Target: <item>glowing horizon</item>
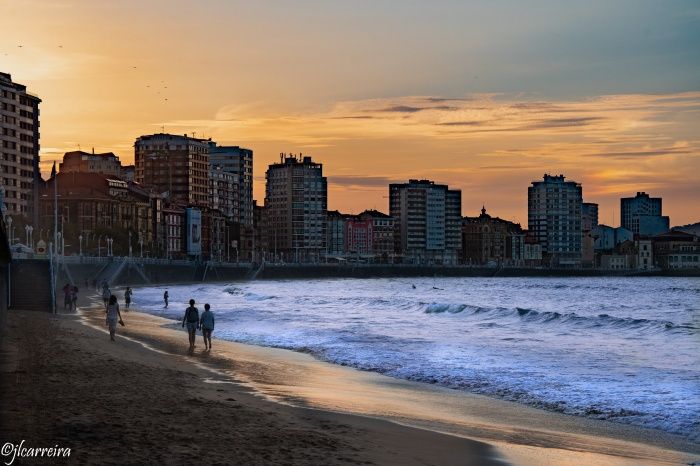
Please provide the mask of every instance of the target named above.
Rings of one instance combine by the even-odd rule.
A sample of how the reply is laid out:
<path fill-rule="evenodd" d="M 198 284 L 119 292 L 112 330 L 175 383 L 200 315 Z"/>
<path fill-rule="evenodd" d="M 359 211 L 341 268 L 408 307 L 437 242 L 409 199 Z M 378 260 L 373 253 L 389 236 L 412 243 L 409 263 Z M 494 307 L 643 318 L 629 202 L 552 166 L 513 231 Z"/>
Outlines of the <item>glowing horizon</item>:
<path fill-rule="evenodd" d="M 223 145 L 238 145 L 254 149 L 255 198 L 263 202 L 265 168 L 283 152 L 303 153 L 322 163 L 329 182 L 329 210 L 356 213 L 369 208 L 388 210 L 388 183 L 424 177 L 462 190 L 463 215 L 477 215 L 483 204 L 490 214 L 527 224 L 527 186 L 545 173 L 561 173 L 583 185 L 584 201 L 600 204 L 600 223 L 619 225 L 619 199 L 643 191 L 664 199 L 664 212 L 675 226 L 700 221 L 700 136 L 700 10 L 691 2 L 675 2 L 674 8 L 629 2 L 590 6 L 540 1 L 523 8 L 516 2 L 462 4 L 446 0 L 435 5 L 405 5 L 391 9 L 391 2 L 358 2 L 355 7 L 308 1 L 294 7 L 278 1 L 263 5 L 209 0 L 196 9 L 181 2 L 124 3 L 55 1 L 1 2 L 0 68 L 41 98 L 41 169 L 47 176 L 53 162 L 72 150 L 114 152 L 125 165 L 133 163 L 133 143 L 138 136 L 162 131 L 211 138 Z"/>

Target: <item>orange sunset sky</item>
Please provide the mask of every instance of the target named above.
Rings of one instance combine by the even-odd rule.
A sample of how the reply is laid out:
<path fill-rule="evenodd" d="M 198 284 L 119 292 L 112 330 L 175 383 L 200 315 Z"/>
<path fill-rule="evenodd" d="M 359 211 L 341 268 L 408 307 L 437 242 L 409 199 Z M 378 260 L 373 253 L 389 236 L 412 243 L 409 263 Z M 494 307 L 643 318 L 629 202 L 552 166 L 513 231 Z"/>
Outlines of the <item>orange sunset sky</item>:
<path fill-rule="evenodd" d="M 156 132 L 191 133 L 255 150 L 255 198 L 263 201 L 265 166 L 279 159 L 279 152 L 304 153 L 323 163 L 329 182 L 329 208 L 356 214 L 366 208 L 388 209 L 388 183 L 426 177 L 462 190 L 463 214 L 476 216 L 483 203 L 491 214 L 527 224 L 527 185 L 547 171 L 583 183 L 584 201 L 600 203 L 600 223 L 619 225 L 619 198 L 642 190 L 664 198 L 664 212 L 675 226 L 700 220 L 700 5 L 692 1 L 659 2 L 635 0 L 610 2 L 510 1 L 297 1 L 142 1 L 0 0 L 0 68 L 41 98 L 41 167 L 45 176 L 67 150 L 115 151 L 124 164 L 132 163 L 135 137 Z"/>

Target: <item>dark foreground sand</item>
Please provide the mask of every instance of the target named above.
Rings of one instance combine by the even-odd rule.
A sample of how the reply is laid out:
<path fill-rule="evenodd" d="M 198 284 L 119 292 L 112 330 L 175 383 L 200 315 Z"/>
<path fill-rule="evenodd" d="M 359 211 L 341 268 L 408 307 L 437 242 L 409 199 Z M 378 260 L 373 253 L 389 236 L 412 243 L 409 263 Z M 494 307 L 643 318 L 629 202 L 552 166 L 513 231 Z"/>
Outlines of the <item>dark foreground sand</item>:
<path fill-rule="evenodd" d="M 274 465 L 389 464 L 484 465 L 503 464 L 496 456 L 495 449 L 484 443 L 407 427 L 375 419 L 286 406 L 260 399 L 238 384 L 210 384 L 202 381 L 212 374 L 175 356 L 147 349 L 137 342 L 124 339 L 112 344 L 103 332 L 81 324 L 77 315 L 58 315 L 15 311 L 9 313 L 8 325 L 2 346 L 0 420 L 0 443 L 26 441 L 25 447 L 71 447 L 70 459 L 16 460 L 15 464 L 196 464 L 270 464 Z"/>

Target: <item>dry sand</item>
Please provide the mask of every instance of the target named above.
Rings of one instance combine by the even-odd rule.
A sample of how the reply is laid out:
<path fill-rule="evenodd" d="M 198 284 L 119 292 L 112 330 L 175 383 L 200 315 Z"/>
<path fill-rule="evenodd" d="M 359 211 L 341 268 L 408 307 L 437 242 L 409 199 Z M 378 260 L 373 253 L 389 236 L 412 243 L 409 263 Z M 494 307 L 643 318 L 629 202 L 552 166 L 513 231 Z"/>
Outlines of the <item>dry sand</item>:
<path fill-rule="evenodd" d="M 437 464 L 483 465 L 511 463 L 521 465 L 643 465 L 688 464 L 700 448 L 657 433 L 541 411 L 491 399 L 388 378 L 320 362 L 308 355 L 214 340 L 214 352 L 204 353 L 200 336 L 194 354 L 187 353 L 187 335 L 172 328 L 170 321 L 135 312 L 124 313 L 127 326 L 118 328 L 118 341 L 112 344 L 105 333 L 102 310 L 93 308 L 76 315 L 51 316 L 34 313 L 9 313 L 9 337 L 4 344 L 0 440 L 18 442 L 23 438 L 35 446 L 70 446 L 73 450 L 70 463 L 169 464 L 211 463 L 216 464 Z M 341 414 L 337 410 L 382 417 L 424 428 L 417 429 L 370 417 Z M 299 405 L 323 408 L 306 410 Z M 442 435 L 434 430 L 460 435 Z"/>

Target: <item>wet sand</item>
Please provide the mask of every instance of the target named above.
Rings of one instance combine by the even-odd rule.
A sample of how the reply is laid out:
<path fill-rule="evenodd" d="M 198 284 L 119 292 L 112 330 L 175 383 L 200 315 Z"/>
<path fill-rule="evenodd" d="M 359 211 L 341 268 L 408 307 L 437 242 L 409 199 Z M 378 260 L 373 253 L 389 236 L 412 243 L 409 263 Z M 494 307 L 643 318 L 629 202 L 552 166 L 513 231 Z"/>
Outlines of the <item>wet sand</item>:
<path fill-rule="evenodd" d="M 198 458 L 210 463 L 247 464 L 454 464 L 590 465 L 687 464 L 700 456 L 700 446 L 660 432 L 546 412 L 484 397 L 417 383 L 408 382 L 321 362 L 306 354 L 214 340 L 214 351 L 206 353 L 200 335 L 194 353 L 187 353 L 187 335 L 171 321 L 133 311 L 123 315 L 127 326 L 118 328 L 118 343 L 109 343 L 100 308 L 83 310 L 79 316 L 10 316 L 12 342 L 19 348 L 16 386 L 3 376 L 3 420 L 8 412 L 13 422 L 3 422 L 2 437 L 25 435 L 28 440 L 35 431 L 52 432 L 51 446 L 56 443 L 56 426 L 97 425 L 102 436 L 96 440 L 68 426 L 63 442 L 78 442 L 87 462 L 102 462 L 124 442 L 110 439 L 128 437 L 129 450 L 135 453 L 133 462 L 186 463 Z M 28 393 L 63 413 L 34 423 L 18 419 L 17 413 L 29 409 L 22 394 Z M 191 418 L 196 438 L 205 440 L 191 449 L 178 447 L 190 433 L 186 425 Z M 48 351 L 47 346 L 61 348 L 49 359 L 33 356 L 36 346 Z M 64 399 L 41 400 L 42 393 L 59 393 Z M 31 330 L 30 335 L 19 339 L 15 334 L 23 327 Z M 52 377 L 37 377 L 48 372 Z"/>

